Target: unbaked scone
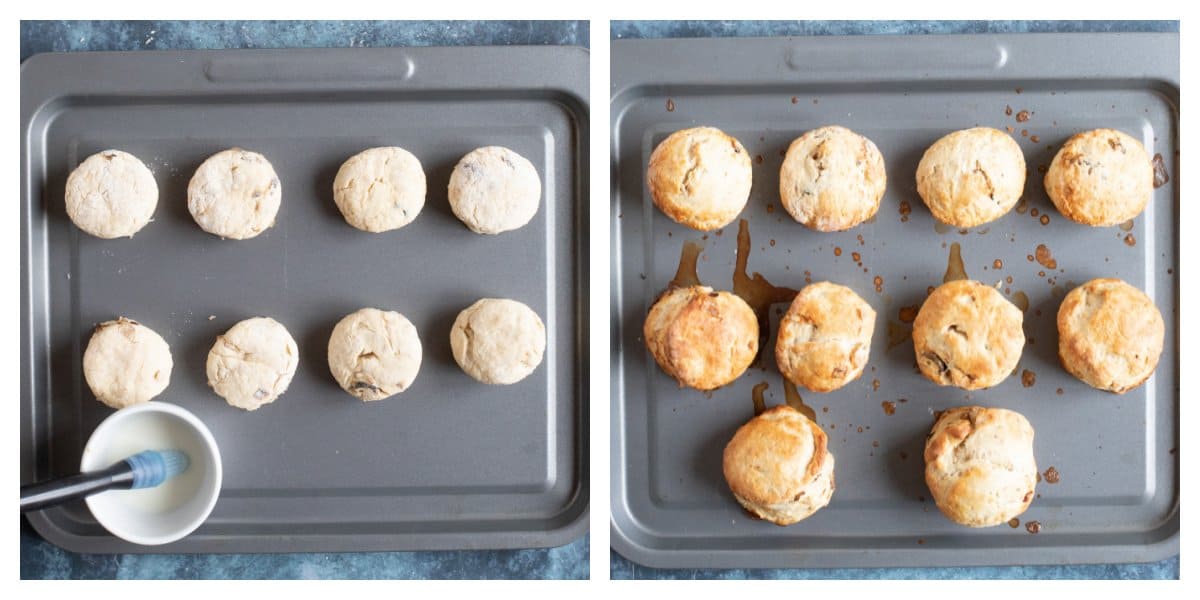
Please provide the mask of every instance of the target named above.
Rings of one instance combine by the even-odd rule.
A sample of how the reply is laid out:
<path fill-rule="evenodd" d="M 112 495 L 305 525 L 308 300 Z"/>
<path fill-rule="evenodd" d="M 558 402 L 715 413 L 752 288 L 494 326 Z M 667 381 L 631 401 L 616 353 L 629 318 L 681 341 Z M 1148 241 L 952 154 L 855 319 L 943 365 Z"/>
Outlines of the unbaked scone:
<path fill-rule="evenodd" d="M 255 237 L 273 225 L 281 203 L 281 184 L 272 166 L 263 155 L 238 148 L 233 148 L 215 154 L 204 161 L 190 180 L 188 188 L 188 208 L 197 224 L 205 231 L 224 238 L 241 240 Z"/>
<path fill-rule="evenodd" d="M 426 193 L 426 179 L 420 161 L 409 152 L 399 147 L 378 147 L 365 150 L 348 159 L 339 169 L 333 184 L 335 202 L 348 224 L 366 232 L 384 232 L 405 226 L 417 217 L 424 205 Z"/>
<path fill-rule="evenodd" d="M 939 509 L 952 521 L 970 527 L 987 527 L 1004 523 L 1025 512 L 1034 497 L 1038 474 L 1033 448 L 1034 429 L 1023 415 L 1007 409 L 972 406 L 951 408 L 942 412 L 934 425 L 926 443 L 924 454 L 926 483 Z"/>
<path fill-rule="evenodd" d="M 826 126 L 806 132 L 790 144 L 780 170 L 780 195 L 783 206 L 796 221 L 814 230 L 826 232 L 847 230 L 876 215 L 886 188 L 886 174 L 883 157 L 872 141 L 844 127 Z"/>
<path fill-rule="evenodd" d="M 68 176 L 65 194 L 66 212 L 74 224 L 82 230 L 94 236 L 107 239 L 132 236 L 152 220 L 158 198 L 158 188 L 152 172 L 135 156 L 119 150 L 106 150 L 89 156 Z"/>
<path fill-rule="evenodd" d="M 331 372 L 341 387 L 354 396 L 365 401 L 380 400 L 409 389 L 417 375 L 422 361 L 422 349 L 417 330 L 411 322 L 398 312 L 367 308 L 363 308 L 343 318 L 335 327 L 329 340 L 327 356 Z"/>
<path fill-rule="evenodd" d="M 251 411 L 274 401 L 286 391 L 295 373 L 298 363 L 298 348 L 293 338 L 284 326 L 273 319 L 265 317 L 255 317 L 240 322 L 218 337 L 208 356 L 206 368 L 209 386 L 232 406 Z"/>
<path fill-rule="evenodd" d="M 952 385 L 968 390 L 988 388 L 998 384 L 1011 374 L 1019 361 L 1025 342 L 1022 311 L 995 289 L 977 281 L 957 280 L 940 285 L 928 296 L 914 320 L 912 335 L 918 367 L 927 378 L 940 385 Z"/>
<path fill-rule="evenodd" d="M 651 154 L 646 174 L 647 182 L 654 204 L 668 217 L 681 224 L 702 231 L 716 230 L 734 221 L 745 207 L 751 190 L 752 176 L 751 158 L 738 140 L 713 127 L 697 127 L 674 132 L 658 144 Z"/>
<path fill-rule="evenodd" d="M 517 229 L 527 224 L 538 211 L 541 194 L 541 182 L 535 166 L 528 160 L 514 151 L 504 147 L 492 146 L 475 149 L 463 157 L 455 166 L 449 181 L 449 200 L 452 211 L 470 230 L 482 234 L 496 234 Z"/>
<path fill-rule="evenodd" d="M 1044 178 L 1045 188 L 1051 200 L 1062 214 L 1073 221 L 1094 226 L 1109 226 L 1123 223 L 1141 214 L 1153 193 L 1154 169 L 1150 156 L 1138 140 L 1120 131 L 1109 129 L 1098 129 L 1077 134 L 1066 141 L 1055 156 Z"/>
<path fill-rule="evenodd" d="M 1121 394 L 1144 383 L 1155 370 L 1163 348 L 1165 326 L 1160 311 L 1145 293 L 1119 279 L 1094 279 L 1070 291 L 1063 300 L 1057 316 L 1060 361 L 1068 372 L 1093 387 Z"/>
<path fill-rule="evenodd" d="M 168 385 L 173 364 L 169 346 L 161 336 L 149 328 L 129 319 L 120 316 L 117 320 L 104 322 L 94 330 L 83 356 L 83 370 L 85 379 L 94 396 L 107 406 L 118 409 L 148 401 L 162 392 Z"/>
<path fill-rule="evenodd" d="M 953 132 L 938 140 L 926 150 L 918 166 L 916 176 L 918 192 L 934 217 L 940 222 L 962 228 L 978 226 L 999 218 L 1011 210 L 1022 195 L 1026 174 L 1025 160 L 1018 144 L 1011 136 L 993 128 L 978 127 Z"/>
<path fill-rule="evenodd" d="M 532 373 L 542 361 L 546 343 L 545 327 L 537 313 L 523 303 L 511 299 L 483 298 L 459 313 L 450 331 L 450 342 L 454 358 L 464 372 L 482 383 L 507 385 L 517 383 Z"/>
<path fill-rule="evenodd" d="M 706 391 L 718 388 L 735 380 L 750 366 L 759 349 L 759 327 L 755 313 L 743 299 L 729 292 L 714 290 L 706 285 L 670 289 L 655 302 L 645 320 L 643 334 L 648 350 L 662 369 L 684 386 Z"/>
<path fill-rule="evenodd" d="M 781 320 L 778 330 L 776 356 L 780 372 L 789 380 L 812 391 L 827 392 L 835 390 L 860 376 L 868 361 L 876 314 L 869 304 L 848 287 L 828 282 L 819 282 L 804 287 L 798 294 Z"/>
<path fill-rule="evenodd" d="M 829 503 L 835 488 L 834 457 L 827 449 L 827 435 L 820 427 L 803 414 L 787 405 L 780 405 L 767 410 L 740 427 L 726 447 L 723 456 L 723 474 L 736 500 L 752 514 L 781 526 L 793 524 L 810 516 Z"/>

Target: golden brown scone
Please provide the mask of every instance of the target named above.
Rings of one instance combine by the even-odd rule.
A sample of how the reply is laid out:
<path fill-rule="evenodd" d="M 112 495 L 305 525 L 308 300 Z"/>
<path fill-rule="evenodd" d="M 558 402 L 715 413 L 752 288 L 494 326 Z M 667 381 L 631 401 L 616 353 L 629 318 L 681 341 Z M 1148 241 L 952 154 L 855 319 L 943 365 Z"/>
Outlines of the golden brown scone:
<path fill-rule="evenodd" d="M 745 207 L 751 189 L 752 169 L 750 157 L 740 142 L 718 129 L 710 127 L 698 127 L 675 132 L 662 141 L 651 154 L 647 171 L 647 181 L 654 203 L 666 215 L 677 222 L 697 230 L 708 231 L 718 229 L 732 222 Z"/>
<path fill-rule="evenodd" d="M 790 406 L 780 405 L 767 410 L 740 427 L 724 450 L 723 461 L 724 476 L 736 500 L 754 515 L 781 526 L 793 524 L 810 516 L 828 504 L 835 489 L 834 458 L 827 448 L 827 435 L 818 425 Z"/>
<path fill-rule="evenodd" d="M 819 282 L 807 286 L 801 290 L 780 322 L 776 347 L 776 358 L 781 373 L 791 381 L 812 391 L 827 392 L 835 390 L 860 376 L 868 361 L 876 314 L 869 304 L 848 287 L 828 282 Z"/>
<path fill-rule="evenodd" d="M 1165 329 L 1160 311 L 1145 293 L 1119 279 L 1094 279 L 1070 291 L 1060 306 L 1057 319 L 1059 335 L 1059 357 L 1064 368 L 1073 375 L 1093 387 L 1121 394 L 1144 383 L 1155 370 L 1162 351 Z"/>
<path fill-rule="evenodd" d="M 780 195 L 783 206 L 795 220 L 814 230 L 828 232 L 849 229 L 875 216 L 886 188 L 886 174 L 883 157 L 872 141 L 850 130 L 839 126 L 826 126 L 806 132 L 790 144 L 780 170 Z"/>
<path fill-rule="evenodd" d="M 937 220 L 956 227 L 973 227 L 998 219 L 1014 207 L 1022 194 L 1026 174 L 1024 157 L 1018 144 L 1008 134 L 992 128 L 977 127 L 953 132 L 938 140 L 926 150 L 918 166 L 916 177 L 918 192 Z"/>
<path fill-rule="evenodd" d="M 1094 226 L 1108 226 L 1120 224 L 1141 214 L 1153 193 L 1153 165 L 1149 155 L 1138 140 L 1120 131 L 1109 129 L 1098 129 L 1074 135 L 1063 145 L 1054 158 L 1044 178 L 1045 188 L 1051 200 L 1062 214 L 1073 221 Z"/>
<path fill-rule="evenodd" d="M 943 412 L 934 425 L 927 441 L 924 454 L 926 483 L 939 509 L 954 522 L 971 527 L 986 527 L 1001 524 L 1025 512 L 1034 497 L 1038 474 L 1033 448 L 1034 430 L 1024 416 L 1011 410 L 973 406 L 952 408 Z"/>
<path fill-rule="evenodd" d="M 682 385 L 704 390 L 711 390 L 732 382 L 748 368 L 758 351 L 759 326 L 753 310 L 740 297 L 725 291 L 717 292 L 706 286 L 692 286 L 670 290 L 660 297 L 652 307 L 645 321 L 643 334 L 647 347 L 661 368 Z"/>
<path fill-rule="evenodd" d="M 918 366 L 925 376 L 939 385 L 952 385 L 969 390 L 988 388 L 1000 383 L 1015 369 L 1025 343 L 1022 312 L 992 287 L 970 280 L 957 280 L 939 286 L 926 300 L 915 318 L 912 335 Z"/>

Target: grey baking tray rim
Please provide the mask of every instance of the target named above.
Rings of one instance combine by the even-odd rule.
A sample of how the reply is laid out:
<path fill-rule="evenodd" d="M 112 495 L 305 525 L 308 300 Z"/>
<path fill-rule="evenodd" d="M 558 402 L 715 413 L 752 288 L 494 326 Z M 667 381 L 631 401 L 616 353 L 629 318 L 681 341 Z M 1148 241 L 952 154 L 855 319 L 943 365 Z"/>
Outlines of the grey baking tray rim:
<path fill-rule="evenodd" d="M 669 498 L 663 490 L 695 490 L 657 474 L 658 491 L 641 489 L 647 479 L 648 437 L 663 424 L 645 423 L 656 397 L 642 398 L 645 378 L 663 378 L 643 356 L 645 352 L 633 327 L 647 284 L 661 285 L 670 278 L 652 258 L 639 262 L 654 249 L 677 258 L 682 241 L 700 236 L 667 222 L 644 198 L 643 165 L 633 161 L 673 128 L 702 124 L 722 126 L 715 114 L 755 136 L 747 145 L 752 155 L 759 135 L 774 136 L 761 151 L 770 167 L 782 135 L 779 117 L 767 128 L 757 123 L 752 93 L 778 94 L 781 105 L 797 93 L 802 109 L 821 95 L 820 109 L 837 101 L 836 93 L 866 97 L 878 89 L 894 96 L 953 91 L 965 81 L 1021 93 L 1019 86 L 1044 87 L 1072 79 L 1085 91 L 1140 88 L 1160 98 L 1174 126 L 1178 121 L 1180 89 L 1178 33 L 1124 33 L 1120 34 L 1026 34 L 613 40 L 611 50 L 611 156 L 614 185 L 611 201 L 611 309 L 613 349 L 611 407 L 611 544 L 614 550 L 636 563 L 657 568 L 797 568 L 1012 565 L 1158 561 L 1179 553 L 1179 499 L 1176 490 L 1159 520 L 1120 537 L 1081 533 L 1018 548 L 975 547 L 967 543 L 936 544 L 896 543 L 867 548 L 845 539 L 815 546 L 755 544 L 756 531 L 778 540 L 778 532 L 744 527 L 735 538 L 715 535 L 698 501 L 680 492 Z M 889 172 L 888 192 L 878 219 L 895 220 L 897 195 L 912 200 L 911 171 Z M 1178 378 L 1163 385 L 1174 397 L 1163 396 L 1173 440 L 1179 440 Z M 709 411 L 715 400 L 688 397 L 673 404 L 681 414 L 666 417 Z M 1178 280 L 1166 284 L 1170 295 L 1161 299 L 1165 319 L 1177 333 L 1178 317 L 1166 311 L 1178 305 Z M 638 228 L 664 227 L 676 234 L 667 245 Z M 1172 237 L 1161 242 L 1167 256 L 1178 256 L 1178 221 Z M 1173 204 L 1162 208 L 1178 216 L 1178 182 L 1173 170 L 1170 192 Z M 725 96 L 741 103 L 735 113 L 712 108 Z M 761 271 L 764 261 L 757 237 L 749 261 Z M 1178 147 L 1178 129 L 1162 133 L 1167 148 Z M 732 517 L 745 522 L 730 499 L 721 535 Z M 684 507 L 666 530 L 663 520 L 673 504 Z M 634 112 L 639 126 L 651 121 L 658 129 L 623 128 Z M 1178 356 L 1164 352 L 1162 363 L 1178 374 Z M 747 210 L 757 203 L 774 192 L 755 189 Z M 781 127 L 803 131 L 813 118 L 798 117 L 798 124 Z M 727 235 L 707 241 L 706 252 L 729 241 Z M 721 264 L 732 254 L 724 246 L 711 262 Z M 774 284 L 796 286 L 794 265 L 790 279 L 770 279 Z M 683 112 L 687 100 L 694 106 L 701 117 Z M 703 481 L 715 486 L 720 468 Z M 752 217 L 751 223 L 762 227 L 765 214 Z M 964 241 L 968 239 L 948 234 L 942 241 Z M 706 284 L 729 288 L 724 274 L 719 282 Z M 881 309 L 877 338 L 887 317 Z M 925 122 L 923 136 L 938 128 Z M 639 475 L 632 484 L 628 472 L 632 467 Z M 855 129 L 853 117 L 839 124 Z M 915 201 L 912 214 L 926 208 Z M 639 383 L 628 390 L 630 377 Z"/>

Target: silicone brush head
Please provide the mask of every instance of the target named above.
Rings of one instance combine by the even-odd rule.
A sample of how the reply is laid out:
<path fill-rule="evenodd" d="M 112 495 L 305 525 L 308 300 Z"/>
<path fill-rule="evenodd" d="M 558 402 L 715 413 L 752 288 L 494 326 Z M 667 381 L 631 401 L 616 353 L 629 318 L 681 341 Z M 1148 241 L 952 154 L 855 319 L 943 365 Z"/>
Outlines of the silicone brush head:
<path fill-rule="evenodd" d="M 181 451 L 173 450 L 147 450 L 130 457 L 125 462 L 132 468 L 133 478 L 131 489 L 155 487 L 186 470 L 190 463 L 187 455 Z"/>

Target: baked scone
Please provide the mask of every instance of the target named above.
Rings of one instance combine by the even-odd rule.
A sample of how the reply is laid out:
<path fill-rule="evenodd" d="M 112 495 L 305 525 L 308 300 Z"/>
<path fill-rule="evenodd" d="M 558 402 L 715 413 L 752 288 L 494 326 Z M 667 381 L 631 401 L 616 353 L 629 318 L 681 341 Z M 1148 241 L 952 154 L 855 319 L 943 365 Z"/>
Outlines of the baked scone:
<path fill-rule="evenodd" d="M 215 154 L 204 161 L 190 180 L 187 192 L 189 210 L 197 224 L 206 232 L 225 238 L 241 240 L 255 237 L 273 225 L 281 203 L 281 185 L 272 165 L 263 155 L 238 148 L 233 148 Z"/>
<path fill-rule="evenodd" d="M 869 304 L 848 287 L 828 282 L 818 282 L 804 287 L 794 299 L 779 325 L 776 348 L 777 363 L 781 373 L 789 380 L 812 391 L 827 392 L 835 390 L 860 376 L 868 361 L 876 314 Z"/>
<path fill-rule="evenodd" d="M 826 434 L 818 425 L 798 411 L 785 404 L 767 410 L 740 427 L 726 447 L 723 456 L 723 474 L 736 500 L 754 515 L 781 526 L 793 524 L 810 516 L 829 503 L 835 488 L 833 455 L 828 451 Z"/>
<path fill-rule="evenodd" d="M 132 236 L 151 221 L 158 199 L 158 187 L 151 171 L 135 156 L 119 150 L 104 150 L 85 159 L 67 178 L 65 196 L 66 212 L 74 224 L 82 230 L 94 236 L 107 239 Z"/>
<path fill-rule="evenodd" d="M 366 232 L 382 232 L 400 228 L 413 221 L 423 208 L 426 194 L 426 179 L 420 161 L 409 152 L 399 147 L 378 147 L 365 150 L 348 159 L 339 169 L 333 184 L 334 201 L 349 225 Z"/>
<path fill-rule="evenodd" d="M 535 166 L 528 160 L 513 150 L 497 146 L 477 148 L 464 156 L 456 165 L 450 177 L 448 190 L 450 206 L 455 216 L 474 232 L 482 234 L 497 234 L 522 227 L 532 220 L 538 210 L 541 194 L 541 181 Z"/>
<path fill-rule="evenodd" d="M 1012 410 L 971 406 L 946 409 L 938 418 L 927 440 L 924 453 L 926 483 L 937 506 L 951 521 L 970 527 L 987 527 L 1004 523 L 1024 512 L 1034 498 L 1038 474 L 1033 448 L 1034 430 L 1024 416 Z"/>
<path fill-rule="evenodd" d="M 713 127 L 696 127 L 675 132 L 659 143 L 650 156 L 646 178 L 653 202 L 668 217 L 681 224 L 702 231 L 716 230 L 734 221 L 745 207 L 751 190 L 752 174 L 751 158 L 738 140 Z"/>
<path fill-rule="evenodd" d="M 532 373 L 542 361 L 546 343 L 545 327 L 536 312 L 523 303 L 511 299 L 483 298 L 459 313 L 450 331 L 450 343 L 454 358 L 464 372 L 482 383 L 507 385 L 517 383 Z"/>
<path fill-rule="evenodd" d="M 708 391 L 735 381 L 750 365 L 758 352 L 759 327 L 755 313 L 743 299 L 726 291 L 715 291 L 706 285 L 671 289 L 661 296 L 651 308 L 644 324 L 643 335 L 648 349 L 661 368 L 683 386 Z"/>
<path fill-rule="evenodd" d="M 363 308 L 345 317 L 335 326 L 328 343 L 327 356 L 331 373 L 344 390 L 363 401 L 381 400 L 408 389 L 417 376 L 422 361 L 422 349 L 417 330 L 410 321 L 398 312 L 367 308 Z"/>
<path fill-rule="evenodd" d="M 983 127 L 978 127 L 953 132 L 939 139 L 926 150 L 917 168 L 917 191 L 936 219 L 943 223 L 962 228 L 978 226 L 1000 218 L 1015 206 L 1023 192 L 1026 174 L 1025 161 L 1020 147 L 1012 137 L 999 130 Z"/>
<path fill-rule="evenodd" d="M 977 281 L 957 280 L 940 285 L 928 296 L 914 320 L 912 335 L 919 370 L 930 380 L 940 385 L 952 385 L 968 390 L 976 390 L 994 386 L 1010 375 L 1018 363 L 1025 343 L 1022 312 L 995 289 Z"/>
<path fill-rule="evenodd" d="M 158 333 L 135 321 L 120 316 L 117 320 L 104 322 L 94 330 L 83 356 L 83 369 L 85 380 L 97 400 L 112 408 L 118 409 L 148 401 L 162 392 L 168 386 L 173 364 L 168 344 Z"/>
<path fill-rule="evenodd" d="M 1093 387 L 1121 394 L 1144 383 L 1155 370 L 1163 348 L 1165 326 L 1160 311 L 1145 293 L 1119 279 L 1094 279 L 1070 291 L 1063 300 L 1057 316 L 1060 361 L 1068 372 Z"/>
<path fill-rule="evenodd" d="M 1148 153 L 1138 140 L 1120 131 L 1109 129 L 1097 129 L 1076 134 L 1066 141 L 1055 156 L 1044 178 L 1045 189 L 1053 203 L 1064 216 L 1079 223 L 1095 226 L 1112 226 L 1128 221 L 1142 213 L 1153 193 L 1153 164 Z"/>
<path fill-rule="evenodd" d="M 796 221 L 812 229 L 825 232 L 846 230 L 866 221 L 876 214 L 886 188 L 886 174 L 883 157 L 872 141 L 844 127 L 826 126 L 806 132 L 790 144 L 780 170 L 780 195 L 783 206 Z"/>
<path fill-rule="evenodd" d="M 258 317 L 240 321 L 218 338 L 211 349 L 206 362 L 207 384 L 231 406 L 251 411 L 276 400 L 289 386 L 298 365 L 298 348 L 293 338 L 283 325 L 271 318 Z"/>

